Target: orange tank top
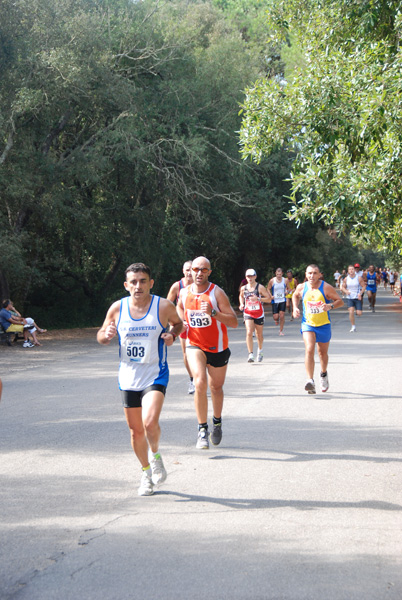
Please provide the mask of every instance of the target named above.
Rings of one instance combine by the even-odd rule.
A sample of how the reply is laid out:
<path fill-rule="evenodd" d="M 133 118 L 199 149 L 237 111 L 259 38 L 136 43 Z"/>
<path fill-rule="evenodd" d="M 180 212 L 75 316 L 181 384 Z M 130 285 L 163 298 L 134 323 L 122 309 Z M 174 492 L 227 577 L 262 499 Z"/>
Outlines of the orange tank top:
<path fill-rule="evenodd" d="M 228 336 L 226 326 L 217 320 L 201 310 L 201 302 L 206 301 L 210 304 L 213 309 L 218 310 L 218 306 L 215 294 L 217 286 L 210 282 L 208 289 L 201 293 L 194 293 L 192 290 L 192 285 L 187 286 L 181 293 L 182 301 L 184 309 L 184 319 L 188 326 L 188 330 L 187 345 L 195 346 L 206 352 L 210 352 L 215 353 L 220 352 L 228 348 Z"/>

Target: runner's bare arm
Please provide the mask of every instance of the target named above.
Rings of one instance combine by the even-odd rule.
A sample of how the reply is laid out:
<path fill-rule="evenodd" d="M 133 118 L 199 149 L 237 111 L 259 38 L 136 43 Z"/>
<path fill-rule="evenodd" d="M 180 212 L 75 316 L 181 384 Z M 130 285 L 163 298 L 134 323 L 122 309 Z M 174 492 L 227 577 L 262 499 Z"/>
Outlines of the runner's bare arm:
<path fill-rule="evenodd" d="M 334 308 L 339 308 L 345 304 L 338 294 L 334 287 L 327 283 L 324 283 L 324 292 L 326 299 L 333 301 L 324 305 L 324 311 L 328 311 Z"/>
<path fill-rule="evenodd" d="M 295 318 L 299 318 L 300 316 L 300 310 L 298 307 L 300 301 L 302 297 L 302 295 L 304 284 L 299 284 L 296 288 L 292 296 L 293 316 Z"/>
<path fill-rule="evenodd" d="M 168 293 L 167 298 L 170 301 L 174 303 L 176 300 L 179 294 L 180 288 L 180 283 L 181 282 L 177 281 L 171 287 Z"/>
<path fill-rule="evenodd" d="M 218 306 L 218 310 L 213 317 L 225 325 L 230 327 L 237 328 L 238 324 L 237 316 L 235 312 L 231 306 L 228 298 L 226 294 L 222 289 L 217 286 L 215 294 Z M 211 316 L 212 311 L 212 307 L 209 302 L 201 302 L 201 309 L 206 313 Z"/>
<path fill-rule="evenodd" d="M 105 345 L 109 344 L 111 340 L 117 333 L 116 324 L 118 320 L 120 309 L 121 301 L 117 301 L 110 307 L 106 315 L 105 321 L 102 326 L 97 333 L 97 339 L 98 343 Z"/>
<path fill-rule="evenodd" d="M 242 286 L 240 290 L 239 299 L 239 309 L 241 312 L 244 308 L 244 286 Z"/>
<path fill-rule="evenodd" d="M 182 291 L 180 291 L 180 292 L 177 304 L 176 306 L 177 312 L 180 318 L 184 321 L 184 308 L 182 300 Z"/>
<path fill-rule="evenodd" d="M 168 323 L 170 326 L 170 330 L 164 333 L 161 336 L 167 346 L 172 345 L 177 336 L 180 334 L 183 328 L 183 324 L 182 320 L 178 314 L 175 305 L 170 301 L 166 299 L 161 298 L 160 303 L 160 319 L 163 326 L 167 327 Z"/>
<path fill-rule="evenodd" d="M 261 284 L 259 284 L 259 288 L 260 298 L 263 303 L 264 301 L 270 303 L 272 300 L 272 296 L 269 290 L 266 288 Z"/>

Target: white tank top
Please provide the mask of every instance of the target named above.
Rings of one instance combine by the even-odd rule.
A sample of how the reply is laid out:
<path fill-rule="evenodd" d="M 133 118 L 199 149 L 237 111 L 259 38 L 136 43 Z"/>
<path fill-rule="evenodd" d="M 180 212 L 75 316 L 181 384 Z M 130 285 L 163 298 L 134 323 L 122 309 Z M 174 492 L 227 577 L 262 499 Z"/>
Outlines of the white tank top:
<path fill-rule="evenodd" d="M 275 277 L 274 282 L 274 283 L 272 287 L 273 297 L 275 303 L 280 303 L 286 301 L 286 284 L 284 279 L 283 278 L 279 283 Z"/>
<path fill-rule="evenodd" d="M 348 275 L 346 279 L 346 284 L 347 288 L 350 292 L 349 298 L 352 299 L 356 299 L 361 289 L 361 287 L 359 283 L 359 278 L 357 274 L 354 278 L 353 276 L 353 278 Z"/>
<path fill-rule="evenodd" d="M 167 348 L 160 336 L 166 330 L 159 321 L 159 307 L 160 297 L 152 295 L 150 306 L 146 315 L 140 319 L 133 319 L 130 314 L 129 303 L 130 297 L 126 297 L 121 300 L 120 314 L 117 326 L 120 349 L 119 385 L 120 390 L 142 391 L 150 385 L 157 384 L 167 386 L 169 375 L 167 360 Z"/>

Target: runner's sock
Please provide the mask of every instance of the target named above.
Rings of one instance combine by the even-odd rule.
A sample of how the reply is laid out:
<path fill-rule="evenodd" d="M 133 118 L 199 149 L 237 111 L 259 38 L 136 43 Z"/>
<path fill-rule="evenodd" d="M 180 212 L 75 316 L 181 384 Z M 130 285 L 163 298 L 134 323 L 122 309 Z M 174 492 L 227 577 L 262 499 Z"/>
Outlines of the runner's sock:
<path fill-rule="evenodd" d="M 217 425 L 222 423 L 222 418 L 217 418 L 213 416 L 213 424 L 216 425 Z"/>
<path fill-rule="evenodd" d="M 201 430 L 203 427 L 206 431 L 208 428 L 208 423 L 203 423 L 198 425 L 198 429 Z"/>

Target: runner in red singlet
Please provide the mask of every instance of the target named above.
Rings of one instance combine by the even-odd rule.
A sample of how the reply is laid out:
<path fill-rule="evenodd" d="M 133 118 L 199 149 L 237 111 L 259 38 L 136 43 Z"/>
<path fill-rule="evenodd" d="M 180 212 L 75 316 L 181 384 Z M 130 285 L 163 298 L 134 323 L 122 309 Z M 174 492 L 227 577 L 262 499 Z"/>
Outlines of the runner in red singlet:
<path fill-rule="evenodd" d="M 263 302 L 271 303 L 272 297 L 263 285 L 257 283 L 256 278 L 257 275 L 255 269 L 247 269 L 246 274 L 247 284 L 241 287 L 239 298 L 239 309 L 243 312 L 246 329 L 246 340 L 248 352 L 248 363 L 254 362 L 253 343 L 253 334 L 256 333 L 258 346 L 257 362 L 261 362 L 263 358 L 263 335 L 264 311 Z"/>
<path fill-rule="evenodd" d="M 218 445 L 222 438 L 222 412 L 224 396 L 223 388 L 230 354 L 228 343 L 227 326 L 236 328 L 238 324 L 237 318 L 227 296 L 223 290 L 208 280 L 211 273 L 210 261 L 204 257 L 198 257 L 192 262 L 193 284 L 181 290 L 177 307 L 179 315 L 186 321 L 188 328 L 188 335 L 186 349 L 188 363 L 194 378 L 195 388 L 195 406 L 198 423 L 198 435 L 196 447 L 200 449 L 209 449 L 209 438 L 214 445 Z M 207 393 L 208 383 L 210 388 L 213 410 L 213 430 L 208 438 L 208 406 Z"/>

